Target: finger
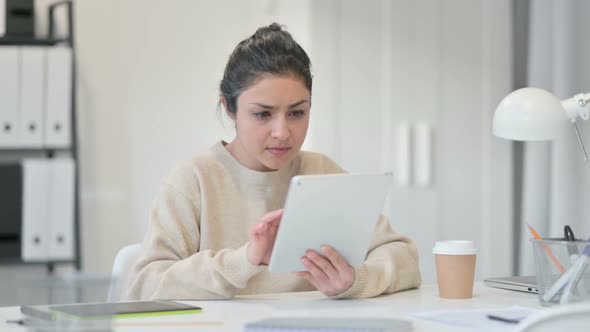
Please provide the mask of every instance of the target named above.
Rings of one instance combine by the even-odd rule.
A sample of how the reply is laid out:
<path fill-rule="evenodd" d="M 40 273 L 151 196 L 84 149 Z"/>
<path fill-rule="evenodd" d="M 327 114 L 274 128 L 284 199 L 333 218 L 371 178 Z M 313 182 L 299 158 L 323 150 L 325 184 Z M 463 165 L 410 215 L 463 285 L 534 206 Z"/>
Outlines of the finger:
<path fill-rule="evenodd" d="M 299 272 L 294 272 L 292 273 L 299 277 L 306 278 L 310 276 L 310 273 L 307 271 L 297 271 Z"/>
<path fill-rule="evenodd" d="M 307 269 L 313 278 L 322 283 L 326 283 L 330 280 L 329 279 L 325 272 L 321 269 L 311 260 L 305 256 L 302 259 L 302 263 Z"/>
<path fill-rule="evenodd" d="M 265 224 L 267 225 L 271 228 L 270 229 L 276 232 L 278 230 L 280 223 L 280 219 L 278 219 L 276 220 Z"/>
<path fill-rule="evenodd" d="M 268 223 L 263 223 L 263 233 L 269 236 L 276 236 L 279 227 L 278 223 L 272 222 Z"/>
<path fill-rule="evenodd" d="M 326 276 L 330 279 L 334 279 L 338 278 L 338 271 L 332 264 L 329 260 L 313 250 L 309 250 L 305 256 L 312 261 L 317 267 L 323 271 Z"/>
<path fill-rule="evenodd" d="M 330 262 L 333 267 L 339 272 L 350 270 L 350 266 L 344 257 L 336 250 L 332 247 L 328 245 L 324 245 L 321 247 L 321 251 Z"/>
<path fill-rule="evenodd" d="M 280 209 L 268 213 L 263 216 L 262 215 L 261 222 L 264 223 L 275 222 L 279 220 L 282 216 L 284 209 Z"/>
<path fill-rule="evenodd" d="M 272 227 L 267 224 L 261 223 L 260 223 L 253 226 L 250 231 L 250 236 L 258 239 L 263 238 L 272 238 L 276 237 L 277 229 L 276 227 Z"/>
<path fill-rule="evenodd" d="M 250 230 L 250 235 L 253 236 L 257 236 L 262 232 L 263 224 L 259 224 L 261 223 L 254 225 Z"/>
<path fill-rule="evenodd" d="M 332 279 L 333 282 L 332 285 L 335 289 L 337 294 L 351 287 L 354 282 L 355 278 L 355 272 L 354 268 L 349 265 L 344 257 L 336 250 L 332 247 L 328 246 L 322 246 L 321 250 L 331 262 L 338 271 L 338 276 Z"/>
<path fill-rule="evenodd" d="M 271 225 L 263 223 L 259 223 L 252 228 L 251 237 L 257 241 L 263 241 L 269 244 L 273 244 L 276 238 L 278 227 L 272 227 Z"/>

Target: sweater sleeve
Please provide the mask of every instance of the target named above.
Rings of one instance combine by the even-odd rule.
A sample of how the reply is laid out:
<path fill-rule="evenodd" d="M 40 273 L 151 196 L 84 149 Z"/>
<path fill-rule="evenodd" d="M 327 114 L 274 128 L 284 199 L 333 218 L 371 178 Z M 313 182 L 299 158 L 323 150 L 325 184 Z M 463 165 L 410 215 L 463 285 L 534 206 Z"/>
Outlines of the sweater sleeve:
<path fill-rule="evenodd" d="M 340 294 L 333 297 L 335 298 L 367 298 L 417 287 L 421 284 L 421 277 L 418 264 L 418 254 L 417 249 L 412 240 L 393 231 L 386 217 L 382 216 L 375 227 L 375 234 L 364 263 L 359 267 L 355 269 L 355 280 L 352 286 L 347 290 Z"/>
<path fill-rule="evenodd" d="M 240 288 L 244 288 L 251 277 L 264 270 L 267 267 L 251 265 L 246 255 L 247 243 L 238 248 L 227 248 L 217 251 L 205 250 L 199 251 L 200 234 L 199 225 L 199 206 L 170 184 L 164 184 L 159 197 L 151 210 L 149 227 L 142 245 L 142 252 L 131 271 L 126 292 L 123 297 L 129 300 L 160 299 L 223 299 L 232 298 Z"/>

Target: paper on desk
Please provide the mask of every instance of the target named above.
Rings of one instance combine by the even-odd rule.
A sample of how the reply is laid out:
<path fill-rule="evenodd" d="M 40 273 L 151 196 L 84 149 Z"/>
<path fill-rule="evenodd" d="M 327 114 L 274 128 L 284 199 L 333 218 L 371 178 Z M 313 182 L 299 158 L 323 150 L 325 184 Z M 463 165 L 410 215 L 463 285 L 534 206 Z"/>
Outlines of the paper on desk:
<path fill-rule="evenodd" d="M 409 318 L 428 320 L 437 322 L 453 326 L 469 329 L 476 329 L 479 331 L 512 331 L 519 325 L 511 324 L 489 319 L 487 315 L 494 315 L 515 318 L 525 318 L 530 315 L 539 311 L 539 309 L 528 308 L 517 306 L 497 309 L 473 310 L 441 311 L 424 312 L 411 314 Z"/>

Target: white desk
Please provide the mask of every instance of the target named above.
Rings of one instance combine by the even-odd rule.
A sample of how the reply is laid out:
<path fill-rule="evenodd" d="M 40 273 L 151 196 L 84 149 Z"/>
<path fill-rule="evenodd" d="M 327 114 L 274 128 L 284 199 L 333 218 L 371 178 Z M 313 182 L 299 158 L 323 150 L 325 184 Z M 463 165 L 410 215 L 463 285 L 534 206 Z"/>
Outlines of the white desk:
<path fill-rule="evenodd" d="M 159 331 L 209 331 L 214 332 L 241 331 L 245 323 L 264 318 L 284 316 L 301 317 L 321 316 L 338 317 L 376 317 L 405 318 L 411 313 L 437 310 L 505 308 L 514 305 L 535 308 L 540 308 L 537 295 L 496 289 L 476 283 L 473 298 L 465 300 L 449 300 L 438 298 L 436 285 L 426 285 L 418 289 L 370 299 L 356 300 L 335 300 L 327 299 L 319 292 L 292 293 L 245 296 L 225 301 L 194 301 L 186 302 L 203 307 L 203 312 L 199 314 L 126 319 L 114 321 L 115 331 L 140 331 L 144 332 Z M 0 331 L 26 331 L 22 327 L 4 323 L 8 319 L 17 319 L 21 317 L 18 307 L 2 307 L 0 311 Z M 457 327 L 448 326 L 428 321 L 414 320 L 414 331 L 458 331 Z"/>

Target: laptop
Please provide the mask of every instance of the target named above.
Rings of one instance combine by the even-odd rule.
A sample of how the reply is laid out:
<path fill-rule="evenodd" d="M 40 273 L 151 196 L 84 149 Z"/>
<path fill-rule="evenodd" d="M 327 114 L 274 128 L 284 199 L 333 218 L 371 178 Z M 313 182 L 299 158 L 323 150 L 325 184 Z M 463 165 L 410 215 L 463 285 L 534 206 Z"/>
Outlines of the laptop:
<path fill-rule="evenodd" d="M 523 292 L 535 294 L 538 294 L 537 282 L 536 281 L 536 276 L 514 276 L 510 277 L 504 277 L 490 278 L 484 279 L 484 284 L 490 287 Z"/>

